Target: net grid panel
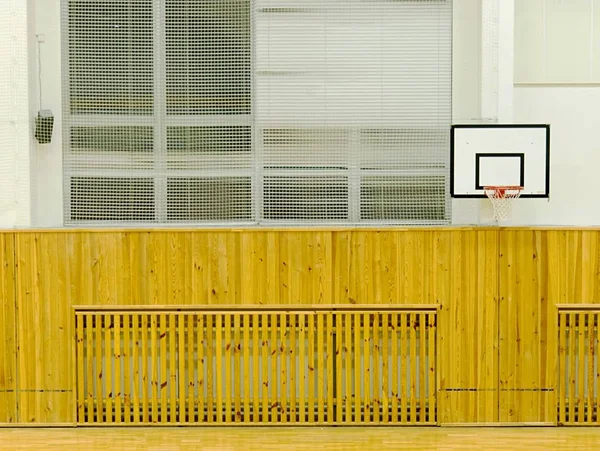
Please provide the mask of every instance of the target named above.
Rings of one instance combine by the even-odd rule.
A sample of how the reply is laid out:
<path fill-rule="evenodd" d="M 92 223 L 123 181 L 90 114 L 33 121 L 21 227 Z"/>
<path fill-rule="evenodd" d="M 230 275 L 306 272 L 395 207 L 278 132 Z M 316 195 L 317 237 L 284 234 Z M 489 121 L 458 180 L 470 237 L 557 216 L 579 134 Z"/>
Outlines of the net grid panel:
<path fill-rule="evenodd" d="M 450 219 L 448 155 L 451 114 L 451 65 L 452 1 L 267 0 L 62 0 L 63 35 L 63 112 L 65 224 L 187 224 L 448 224 Z"/>

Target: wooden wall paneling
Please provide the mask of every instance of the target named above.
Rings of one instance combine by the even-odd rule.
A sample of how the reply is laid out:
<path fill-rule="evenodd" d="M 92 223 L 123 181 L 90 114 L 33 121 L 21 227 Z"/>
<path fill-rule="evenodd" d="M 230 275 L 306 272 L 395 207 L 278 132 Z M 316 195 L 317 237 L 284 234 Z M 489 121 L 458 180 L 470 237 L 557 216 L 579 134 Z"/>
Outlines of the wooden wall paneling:
<path fill-rule="evenodd" d="M 440 234 L 434 254 L 434 266 L 439 288 L 438 296 L 442 305 L 439 320 L 441 330 L 440 335 L 440 400 L 441 423 L 493 423 L 498 421 L 498 327 L 497 304 L 498 294 L 497 277 L 498 231 L 453 231 Z"/>
<path fill-rule="evenodd" d="M 16 337 L 17 329 L 17 322 L 15 279 L 15 264 L 14 233 L 0 233 L 0 423 L 13 423 L 18 421 L 17 412 L 17 343 Z"/>
<path fill-rule="evenodd" d="M 507 231 L 501 234 L 500 257 L 500 325 L 500 421 L 508 423 L 513 422 L 529 422 L 552 423 L 556 421 L 555 388 L 555 377 L 557 352 L 556 319 L 555 302 L 549 300 L 548 279 L 554 277 L 562 277 L 558 274 L 548 274 L 548 253 L 550 249 L 547 232 L 526 230 Z M 561 245 L 552 251 L 563 253 L 566 249 Z M 578 243 L 577 238 L 571 244 Z"/>

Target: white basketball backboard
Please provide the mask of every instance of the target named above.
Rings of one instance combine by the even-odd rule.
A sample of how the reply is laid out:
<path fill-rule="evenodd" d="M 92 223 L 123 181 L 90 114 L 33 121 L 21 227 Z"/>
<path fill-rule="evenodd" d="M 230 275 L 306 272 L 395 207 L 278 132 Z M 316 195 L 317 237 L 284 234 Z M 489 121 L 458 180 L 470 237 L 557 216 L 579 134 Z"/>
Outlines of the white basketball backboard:
<path fill-rule="evenodd" d="M 452 197 L 485 198 L 484 186 L 523 186 L 521 197 L 540 198 L 549 198 L 550 154 L 550 125 L 536 124 L 532 125 L 518 124 L 480 124 L 476 125 L 453 125 L 451 131 L 451 193 Z"/>

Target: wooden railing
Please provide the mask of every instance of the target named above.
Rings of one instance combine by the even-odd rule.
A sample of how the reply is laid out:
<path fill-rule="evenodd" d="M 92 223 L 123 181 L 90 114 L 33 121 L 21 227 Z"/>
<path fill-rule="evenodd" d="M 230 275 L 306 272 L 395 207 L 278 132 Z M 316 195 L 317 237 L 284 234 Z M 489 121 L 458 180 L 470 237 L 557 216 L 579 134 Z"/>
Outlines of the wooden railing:
<path fill-rule="evenodd" d="M 558 418 L 558 425 L 599 425 L 599 398 L 600 370 L 598 361 L 599 347 L 599 336 L 598 323 L 600 315 L 600 305 L 577 305 L 567 306 L 559 306 L 558 330 L 559 336 Z"/>
<path fill-rule="evenodd" d="M 436 354 L 437 307 L 426 305 L 340 309 L 323 307 L 279 308 L 244 310 L 238 308 L 211 310 L 193 307 L 140 309 L 112 308 L 108 310 L 76 309 L 76 394 L 77 423 L 81 425 L 144 424 L 224 424 L 237 423 L 260 424 L 368 424 L 379 423 L 402 424 L 436 424 L 437 359 Z"/>

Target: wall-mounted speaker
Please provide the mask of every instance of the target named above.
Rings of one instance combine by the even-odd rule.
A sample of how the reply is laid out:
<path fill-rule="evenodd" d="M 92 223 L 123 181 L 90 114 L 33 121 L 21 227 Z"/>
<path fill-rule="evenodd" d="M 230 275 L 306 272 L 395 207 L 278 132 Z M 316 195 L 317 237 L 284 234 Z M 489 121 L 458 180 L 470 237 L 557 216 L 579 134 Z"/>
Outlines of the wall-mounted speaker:
<path fill-rule="evenodd" d="M 35 120 L 35 137 L 39 144 L 47 144 L 51 142 L 53 130 L 54 118 L 53 114 L 51 110 L 40 110 Z"/>

